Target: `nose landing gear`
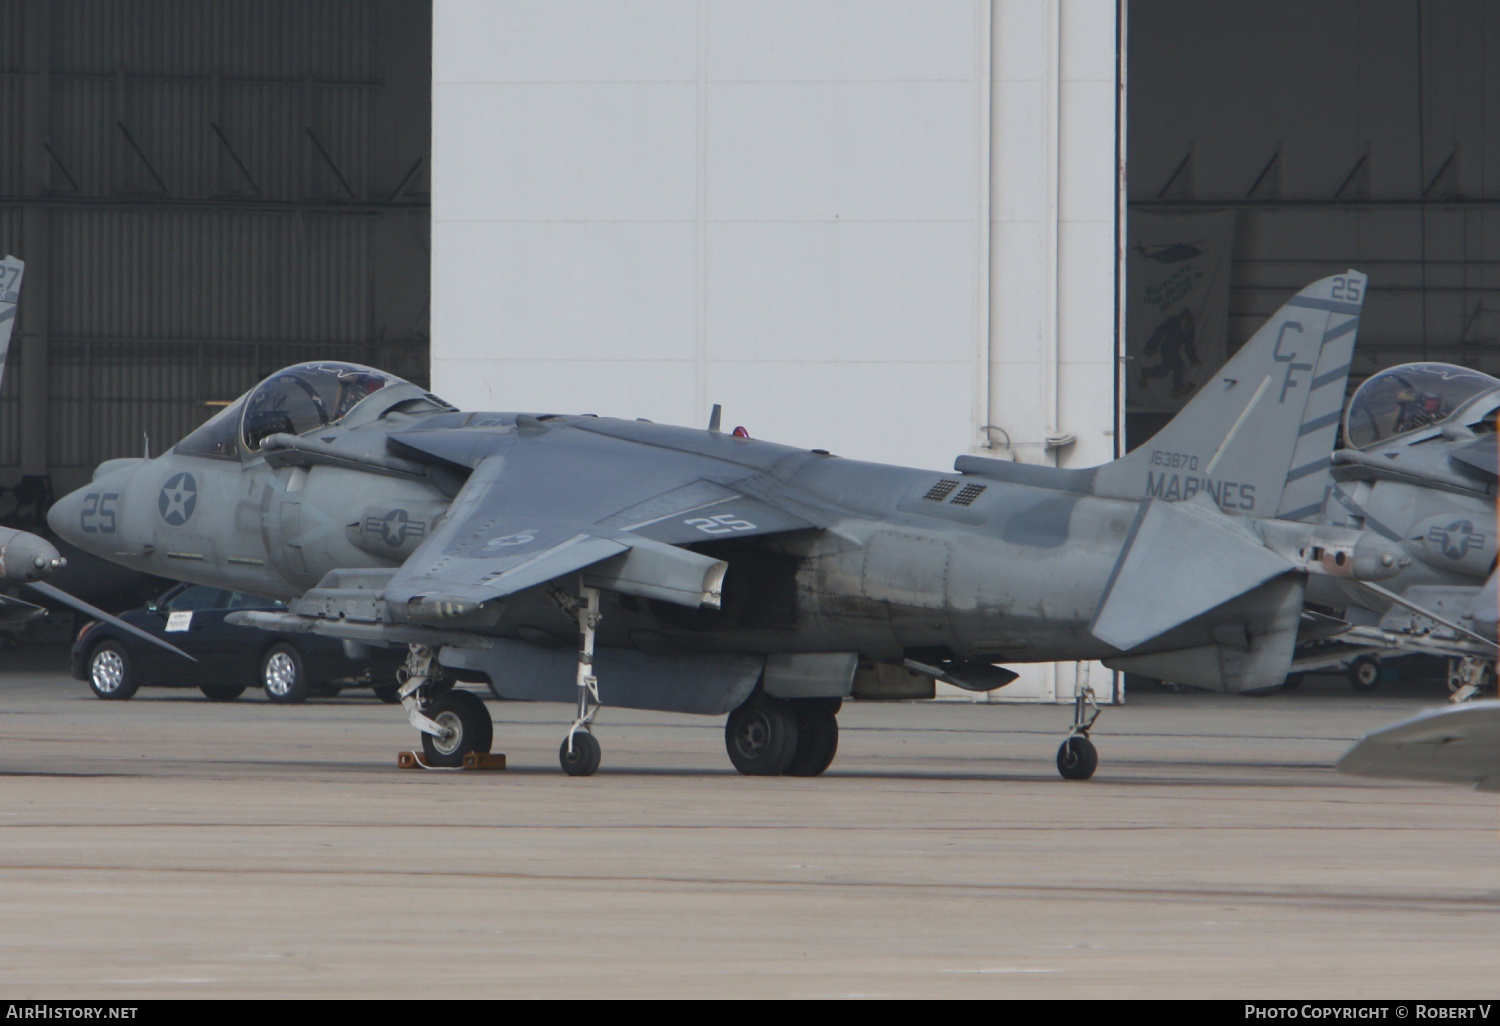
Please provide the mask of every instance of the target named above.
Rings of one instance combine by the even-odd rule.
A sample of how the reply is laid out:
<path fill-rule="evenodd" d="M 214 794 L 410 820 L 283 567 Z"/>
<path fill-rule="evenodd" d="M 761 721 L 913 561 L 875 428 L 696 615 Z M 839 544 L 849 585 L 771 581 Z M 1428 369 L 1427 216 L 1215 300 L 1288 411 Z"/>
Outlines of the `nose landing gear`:
<path fill-rule="evenodd" d="M 1092 777 L 1098 765 L 1097 751 L 1088 734 L 1101 712 L 1097 703 L 1095 693 L 1087 681 L 1087 664 L 1080 664 L 1080 674 L 1075 686 L 1074 718 L 1069 733 L 1058 750 L 1056 762 L 1059 773 L 1066 780 L 1086 780 Z"/>

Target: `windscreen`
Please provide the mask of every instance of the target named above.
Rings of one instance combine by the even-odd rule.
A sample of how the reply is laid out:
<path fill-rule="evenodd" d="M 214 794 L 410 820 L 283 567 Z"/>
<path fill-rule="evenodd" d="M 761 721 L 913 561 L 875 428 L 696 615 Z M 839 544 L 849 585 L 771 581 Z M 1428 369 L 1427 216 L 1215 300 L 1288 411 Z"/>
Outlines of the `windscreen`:
<path fill-rule="evenodd" d="M 209 457 L 219 459 L 239 459 L 238 430 L 243 403 L 242 399 L 221 410 L 208 421 L 179 442 L 173 451 L 178 454 Z"/>

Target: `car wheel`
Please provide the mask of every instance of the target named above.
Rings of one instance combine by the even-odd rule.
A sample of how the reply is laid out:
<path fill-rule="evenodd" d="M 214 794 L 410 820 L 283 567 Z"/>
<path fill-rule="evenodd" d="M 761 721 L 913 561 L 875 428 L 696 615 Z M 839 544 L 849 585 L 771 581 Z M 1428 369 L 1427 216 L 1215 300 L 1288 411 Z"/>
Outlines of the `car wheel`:
<path fill-rule="evenodd" d="M 296 647 L 287 642 L 280 642 L 271 646 L 262 656 L 260 677 L 264 691 L 269 701 L 276 704 L 297 704 L 305 701 L 311 690 L 302 655 Z"/>
<path fill-rule="evenodd" d="M 238 698 L 246 689 L 246 685 L 200 685 L 200 690 L 208 700 L 215 702 L 230 702 Z"/>
<path fill-rule="evenodd" d="M 134 677 L 128 652 L 122 642 L 114 639 L 106 639 L 94 647 L 89 659 L 89 684 L 97 698 L 108 700 L 129 700 L 140 686 Z"/>

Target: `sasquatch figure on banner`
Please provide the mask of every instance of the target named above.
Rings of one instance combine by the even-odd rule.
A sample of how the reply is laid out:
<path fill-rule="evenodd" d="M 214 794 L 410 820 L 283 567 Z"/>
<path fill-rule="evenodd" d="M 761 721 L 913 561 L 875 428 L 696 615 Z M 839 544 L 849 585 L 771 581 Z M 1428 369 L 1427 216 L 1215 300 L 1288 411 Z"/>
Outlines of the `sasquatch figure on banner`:
<path fill-rule="evenodd" d="M 1177 412 L 1227 359 L 1229 271 L 1235 221 L 1233 210 L 1208 213 L 1132 213 L 1129 219 L 1130 257 L 1127 276 L 1128 304 L 1127 339 L 1128 370 L 1127 409 L 1131 412 Z"/>

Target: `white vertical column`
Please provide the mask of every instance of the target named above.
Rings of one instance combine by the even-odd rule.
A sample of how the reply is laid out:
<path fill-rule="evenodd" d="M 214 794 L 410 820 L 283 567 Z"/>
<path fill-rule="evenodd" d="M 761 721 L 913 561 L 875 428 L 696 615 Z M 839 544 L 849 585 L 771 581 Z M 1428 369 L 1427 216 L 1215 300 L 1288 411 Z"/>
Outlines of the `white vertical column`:
<path fill-rule="evenodd" d="M 1117 220 L 1120 215 L 1116 86 L 1118 17 L 1116 0 L 994 0 L 992 23 L 991 204 L 989 430 L 976 452 L 1041 465 L 1092 466 L 1114 458 L 1116 328 Z M 1072 697 L 1075 669 L 1072 663 L 1018 667 L 1023 677 L 996 696 L 1007 700 L 1053 701 Z M 1090 679 L 1108 693 L 1109 671 L 1094 666 Z"/>
<path fill-rule="evenodd" d="M 993 118 L 992 114 L 993 84 L 993 0 L 974 0 L 975 18 L 975 65 L 976 113 L 975 192 L 977 200 L 976 264 L 978 271 L 975 293 L 975 330 L 976 358 L 974 370 L 974 423 L 976 431 L 970 447 L 983 452 L 990 445 L 988 425 L 992 424 L 990 376 L 992 332 L 990 300 L 992 239 L 991 181 Z"/>

